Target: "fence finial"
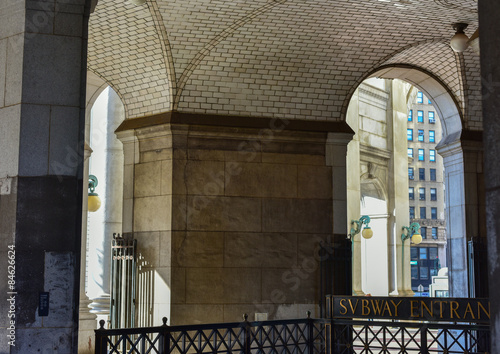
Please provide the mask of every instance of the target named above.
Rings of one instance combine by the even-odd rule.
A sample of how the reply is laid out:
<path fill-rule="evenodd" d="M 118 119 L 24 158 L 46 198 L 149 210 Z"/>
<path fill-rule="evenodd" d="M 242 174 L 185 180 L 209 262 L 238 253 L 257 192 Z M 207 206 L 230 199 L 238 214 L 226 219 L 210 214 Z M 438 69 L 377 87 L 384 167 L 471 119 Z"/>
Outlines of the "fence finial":
<path fill-rule="evenodd" d="M 99 329 L 102 330 L 106 329 L 104 327 L 104 326 L 106 322 L 105 323 L 105 319 L 104 321 L 103 319 L 99 321 L 100 327 Z"/>
<path fill-rule="evenodd" d="M 246 313 L 243 314 L 244 321 L 248 321 L 248 314 Z"/>
<path fill-rule="evenodd" d="M 311 317 L 311 311 L 309 310 L 307 311 L 306 312 L 307 318 L 310 319 Z"/>
<path fill-rule="evenodd" d="M 162 319 L 163 323 L 163 326 L 167 326 L 168 317 L 167 319 L 167 317 L 163 317 Z"/>

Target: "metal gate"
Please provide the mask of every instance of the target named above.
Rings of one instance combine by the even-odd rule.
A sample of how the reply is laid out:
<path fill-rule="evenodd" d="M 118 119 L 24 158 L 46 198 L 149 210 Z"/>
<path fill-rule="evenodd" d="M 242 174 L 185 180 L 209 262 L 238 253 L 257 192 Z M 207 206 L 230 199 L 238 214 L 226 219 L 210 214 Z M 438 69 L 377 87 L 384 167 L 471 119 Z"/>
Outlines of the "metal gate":
<path fill-rule="evenodd" d="M 135 326 L 136 280 L 137 269 L 136 260 L 136 249 L 137 241 L 130 236 L 124 236 L 114 233 L 112 242 L 111 273 L 111 311 L 110 316 L 111 324 L 111 328 L 131 328 Z"/>

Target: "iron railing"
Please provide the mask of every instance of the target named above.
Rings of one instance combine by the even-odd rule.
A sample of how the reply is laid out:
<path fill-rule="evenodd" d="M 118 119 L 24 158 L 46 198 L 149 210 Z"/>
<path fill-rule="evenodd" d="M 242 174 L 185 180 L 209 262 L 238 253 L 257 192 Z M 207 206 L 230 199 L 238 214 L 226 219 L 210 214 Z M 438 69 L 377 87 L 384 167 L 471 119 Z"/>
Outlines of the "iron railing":
<path fill-rule="evenodd" d="M 155 353 L 161 354 L 172 353 L 180 354 L 197 353 L 219 353 L 223 354 L 236 353 L 246 354 L 277 353 L 309 354 L 332 353 L 346 354 L 363 353 L 466 353 L 471 354 L 490 353 L 490 330 L 488 325 L 446 323 L 378 321 L 361 321 L 346 319 L 313 319 L 309 317 L 305 319 L 255 322 L 248 322 L 246 317 L 244 322 L 182 326 L 168 326 L 164 317 L 164 325 L 158 327 L 105 330 L 103 320 L 100 329 L 96 330 L 95 354 L 112 353 L 132 353 L 136 354 Z"/>
<path fill-rule="evenodd" d="M 165 325 L 158 327 L 127 329 L 103 329 L 104 321 L 101 321 L 101 328 L 96 331 L 95 354 L 109 353 L 156 353 L 160 354 L 173 353 L 179 354 L 198 353 L 278 353 L 317 354 L 325 352 L 325 346 L 324 330 L 326 321 L 314 320 L 309 317 L 307 319 L 257 322 L 248 322 L 245 314 L 245 320 L 241 322 L 216 324 L 180 326 L 166 326 L 167 318 L 162 319 Z"/>

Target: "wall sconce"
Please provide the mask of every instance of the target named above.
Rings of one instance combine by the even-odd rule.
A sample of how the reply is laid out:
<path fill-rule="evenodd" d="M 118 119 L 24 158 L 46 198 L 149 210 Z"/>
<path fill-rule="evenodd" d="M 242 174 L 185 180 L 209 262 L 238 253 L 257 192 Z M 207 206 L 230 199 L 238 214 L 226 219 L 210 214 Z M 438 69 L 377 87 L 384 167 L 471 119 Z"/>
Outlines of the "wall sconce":
<path fill-rule="evenodd" d="M 402 242 L 404 246 L 404 242 L 408 239 L 411 239 L 412 243 L 415 244 L 420 244 L 422 241 L 422 237 L 419 232 L 420 227 L 419 223 L 415 222 L 412 222 L 409 227 L 403 226 L 402 228 L 403 232 L 401 236 Z"/>
<path fill-rule="evenodd" d="M 89 175 L 88 188 L 89 189 L 88 196 L 88 210 L 89 212 L 93 212 L 97 211 L 100 207 L 101 205 L 101 201 L 97 193 L 94 192 L 95 188 L 98 184 L 98 182 L 97 177 L 93 175 Z"/>
<path fill-rule="evenodd" d="M 468 48 L 469 44 L 468 41 L 470 40 L 464 32 L 468 25 L 467 23 L 455 23 L 452 25 L 456 32 L 454 36 L 451 38 L 450 45 L 452 49 L 456 52 L 460 53 L 464 51 Z"/>
<path fill-rule="evenodd" d="M 372 230 L 369 226 L 370 221 L 370 217 L 365 215 L 366 216 L 361 216 L 359 220 L 351 220 L 351 226 L 350 233 L 347 238 L 353 240 L 355 235 L 357 235 L 361 230 L 362 225 L 364 224 L 365 226 L 362 232 L 362 237 L 366 239 L 370 239 L 373 235 L 373 231 Z"/>

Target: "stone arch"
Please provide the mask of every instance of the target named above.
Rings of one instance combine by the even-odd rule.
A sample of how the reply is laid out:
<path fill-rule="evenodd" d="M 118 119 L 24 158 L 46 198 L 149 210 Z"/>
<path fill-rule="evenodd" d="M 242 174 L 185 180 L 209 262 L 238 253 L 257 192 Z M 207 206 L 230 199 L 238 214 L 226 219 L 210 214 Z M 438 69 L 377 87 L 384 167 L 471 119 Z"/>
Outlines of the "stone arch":
<path fill-rule="evenodd" d="M 451 138 L 456 139 L 461 133 L 463 126 L 463 112 L 458 108 L 460 104 L 449 88 L 436 76 L 424 69 L 407 65 L 399 64 L 394 66 L 384 66 L 373 72 L 369 77 L 376 77 L 390 79 L 399 79 L 410 83 L 422 90 L 432 101 L 441 120 L 444 133 L 444 140 L 446 141 Z"/>
<path fill-rule="evenodd" d="M 371 78 L 398 79 L 408 82 L 422 90 L 432 101 L 440 118 L 443 129 L 443 142 L 448 141 L 453 141 L 459 138 L 464 125 L 463 111 L 460 108 L 460 103 L 450 89 L 439 77 L 425 69 L 407 64 L 387 64 L 379 67 L 366 75 L 362 81 Z M 346 98 L 346 102 L 344 112 L 347 112 L 347 108 L 350 101 L 355 90 Z"/>

